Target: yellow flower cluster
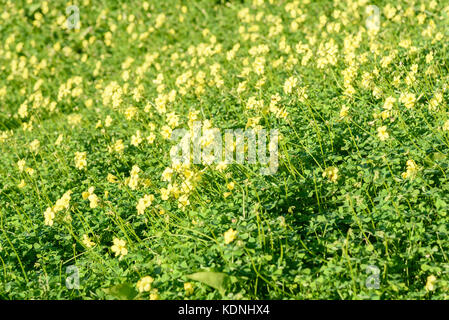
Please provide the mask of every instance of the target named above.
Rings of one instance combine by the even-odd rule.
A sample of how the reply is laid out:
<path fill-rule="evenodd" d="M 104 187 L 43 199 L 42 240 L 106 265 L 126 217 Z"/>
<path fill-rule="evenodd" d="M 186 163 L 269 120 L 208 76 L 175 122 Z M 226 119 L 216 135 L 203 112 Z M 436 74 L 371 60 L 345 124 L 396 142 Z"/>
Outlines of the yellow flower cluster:
<path fill-rule="evenodd" d="M 77 169 L 81 170 L 85 170 L 87 167 L 87 153 L 85 152 L 76 152 L 75 155 L 75 165 Z"/>
<path fill-rule="evenodd" d="M 92 208 L 93 209 L 98 207 L 98 203 L 99 199 L 97 195 L 94 193 L 95 187 L 90 187 L 87 192 L 83 192 L 82 195 L 82 196 L 84 200 L 88 199 L 90 202 L 90 208 Z"/>
<path fill-rule="evenodd" d="M 152 284 L 154 281 L 154 279 L 150 276 L 146 276 L 144 277 L 138 281 L 136 286 L 139 292 L 148 292 L 151 290 Z"/>
<path fill-rule="evenodd" d="M 382 126 L 377 129 L 379 139 L 382 141 L 384 141 L 388 139 L 389 137 L 389 133 L 387 132 L 387 128 L 386 126 Z"/>
<path fill-rule="evenodd" d="M 87 248 L 91 248 L 95 246 L 95 242 L 91 241 L 91 240 L 87 234 L 84 234 L 83 237 L 82 242 Z"/>
<path fill-rule="evenodd" d="M 113 243 L 113 244 L 111 247 L 112 252 L 116 253 L 115 254 L 115 256 L 119 256 L 119 259 L 122 259 L 124 256 L 128 254 L 128 251 L 126 247 L 126 241 L 118 238 L 114 238 Z"/>
<path fill-rule="evenodd" d="M 143 198 L 139 199 L 138 203 L 136 207 L 137 211 L 139 215 L 143 214 L 148 207 L 151 206 L 152 202 L 155 198 L 154 195 L 150 194 L 151 195 L 145 195 Z"/>
<path fill-rule="evenodd" d="M 224 233 L 224 243 L 227 244 L 228 244 L 232 242 L 236 239 L 237 233 L 237 231 L 236 231 L 231 228 L 229 230 Z"/>
<path fill-rule="evenodd" d="M 332 166 L 325 169 L 322 174 L 323 178 L 326 178 L 330 180 L 331 182 L 336 183 L 338 178 L 338 171 L 339 171 L 337 167 L 334 167 Z"/>
<path fill-rule="evenodd" d="M 45 225 L 49 226 L 53 225 L 56 213 L 69 208 L 71 197 L 72 192 L 73 191 L 69 190 L 59 199 L 58 199 L 53 207 L 48 207 L 44 213 L 45 223 Z"/>
<path fill-rule="evenodd" d="M 403 172 L 402 175 L 403 178 L 413 180 L 416 176 L 419 170 L 419 168 L 415 162 L 415 161 L 411 159 L 406 162 L 406 172 Z"/>
<path fill-rule="evenodd" d="M 142 170 L 136 165 L 134 165 L 131 170 L 129 179 L 128 184 L 129 188 L 132 190 L 133 190 L 137 189 L 139 181 L 139 172 Z"/>

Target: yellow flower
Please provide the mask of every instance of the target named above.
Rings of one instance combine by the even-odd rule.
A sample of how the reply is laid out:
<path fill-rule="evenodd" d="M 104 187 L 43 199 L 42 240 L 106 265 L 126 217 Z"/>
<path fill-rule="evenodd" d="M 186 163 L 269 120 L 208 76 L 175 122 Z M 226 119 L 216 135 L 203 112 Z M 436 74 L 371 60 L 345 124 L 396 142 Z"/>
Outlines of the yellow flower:
<path fill-rule="evenodd" d="M 157 136 L 153 133 L 149 133 L 151 134 L 146 138 L 148 143 L 151 144 L 153 143 L 156 137 Z"/>
<path fill-rule="evenodd" d="M 30 146 L 30 150 L 34 152 L 35 152 L 39 149 L 40 145 L 40 144 L 39 140 L 36 139 L 32 141 L 29 146 Z"/>
<path fill-rule="evenodd" d="M 290 94 L 291 93 L 293 88 L 297 86 L 298 80 L 294 77 L 292 76 L 285 81 L 283 89 L 286 94 Z"/>
<path fill-rule="evenodd" d="M 139 199 L 138 203 L 136 207 L 137 210 L 139 215 L 143 214 L 146 208 L 147 208 L 151 205 L 155 198 L 154 195 L 150 194 L 151 195 L 145 195 L 143 198 Z"/>
<path fill-rule="evenodd" d="M 26 161 L 22 159 L 18 161 L 17 164 L 20 172 L 23 172 L 26 164 L 25 162 Z"/>
<path fill-rule="evenodd" d="M 122 139 L 118 139 L 120 140 L 115 141 L 113 145 L 110 147 L 109 148 L 109 152 L 116 152 L 120 154 L 121 153 L 124 151 L 125 147 Z"/>
<path fill-rule="evenodd" d="M 76 152 L 75 155 L 75 165 L 77 169 L 81 170 L 86 169 L 87 165 L 87 161 L 86 159 L 87 153 L 85 152 Z"/>
<path fill-rule="evenodd" d="M 18 185 L 19 188 L 24 188 L 26 185 L 25 181 L 22 179 L 20 183 Z"/>
<path fill-rule="evenodd" d="M 25 172 L 31 176 L 34 174 L 34 169 L 30 168 L 27 168 L 26 167 Z"/>
<path fill-rule="evenodd" d="M 414 161 L 414 160 L 411 159 L 407 161 L 406 166 L 407 164 L 406 172 L 404 172 L 403 171 L 402 176 L 404 179 L 408 179 L 407 178 L 412 180 L 416 177 L 417 173 L 419 170 L 419 168 Z"/>
<path fill-rule="evenodd" d="M 54 208 L 53 206 L 53 211 L 56 212 L 62 211 L 64 209 L 68 209 L 68 208 L 70 204 L 72 190 L 68 190 L 59 200 L 56 201 Z"/>
<path fill-rule="evenodd" d="M 144 277 L 138 281 L 136 286 L 139 292 L 147 292 L 151 290 L 151 286 L 154 280 L 151 276 L 146 276 Z"/>
<path fill-rule="evenodd" d="M 325 178 L 327 177 L 331 182 L 336 183 L 336 182 L 338 178 L 338 168 L 334 167 L 327 167 L 323 172 L 322 176 Z"/>
<path fill-rule="evenodd" d="M 169 190 L 165 188 L 161 188 L 160 190 L 161 194 L 161 199 L 165 201 L 165 200 L 169 200 L 168 199 L 170 195 L 170 194 Z"/>
<path fill-rule="evenodd" d="M 46 208 L 48 209 L 44 212 L 45 224 L 45 225 L 50 226 L 54 225 L 53 224 L 53 220 L 55 217 L 55 213 L 52 208 Z"/>
<path fill-rule="evenodd" d="M 25 103 L 21 105 L 18 111 L 19 116 L 22 118 L 26 118 L 28 115 L 27 105 Z"/>
<path fill-rule="evenodd" d="M 386 98 L 383 108 L 386 110 L 390 110 L 392 109 L 394 104 L 396 100 L 395 98 L 390 96 L 391 97 Z"/>
<path fill-rule="evenodd" d="M 139 178 L 138 173 L 142 170 L 136 165 L 134 165 L 130 173 L 130 177 L 128 182 L 128 186 L 133 190 L 134 190 L 137 188 L 139 180 Z"/>
<path fill-rule="evenodd" d="M 131 120 L 137 113 L 138 109 L 135 107 L 128 107 L 125 111 L 125 117 L 127 120 Z"/>
<path fill-rule="evenodd" d="M 390 115 L 390 111 L 388 110 L 383 110 L 380 115 L 381 115 L 381 116 L 383 120 L 387 119 Z"/>
<path fill-rule="evenodd" d="M 95 188 L 94 187 L 90 187 L 87 192 L 83 192 L 82 195 L 82 197 L 84 200 L 89 199 L 90 203 L 90 208 L 96 208 L 98 205 L 98 198 L 94 193 Z"/>
<path fill-rule="evenodd" d="M 123 256 L 127 255 L 128 251 L 126 247 L 126 241 L 116 238 L 114 238 L 113 243 L 114 243 L 111 249 L 115 254 L 115 256 L 120 256 L 120 260 Z"/>
<path fill-rule="evenodd" d="M 387 131 L 387 127 L 386 126 L 382 126 L 377 129 L 378 133 L 378 136 L 381 141 L 384 141 L 389 138 L 389 135 Z"/>
<path fill-rule="evenodd" d="M 93 104 L 93 100 L 91 99 L 89 99 L 85 101 L 85 104 L 87 108 L 93 107 L 92 106 Z"/>
<path fill-rule="evenodd" d="M 91 248 L 95 246 L 95 243 L 91 241 L 88 235 L 86 234 L 83 235 L 83 239 L 82 241 L 84 245 L 88 248 Z"/>
<path fill-rule="evenodd" d="M 109 115 L 108 115 L 105 120 L 105 127 L 108 127 L 112 124 L 113 120 Z"/>
<path fill-rule="evenodd" d="M 168 114 L 167 113 L 166 119 L 168 124 L 171 128 L 175 128 L 179 123 L 179 116 L 174 113 L 176 112 L 172 112 Z"/>
<path fill-rule="evenodd" d="M 220 161 L 216 166 L 216 170 L 220 171 L 220 172 L 224 171 L 227 167 L 227 165 L 225 161 Z"/>
<path fill-rule="evenodd" d="M 168 126 L 166 125 L 161 128 L 161 134 L 165 139 L 169 139 L 170 138 L 172 133 L 172 129 Z"/>
<path fill-rule="evenodd" d="M 187 283 L 184 283 L 184 289 L 185 291 L 187 296 L 192 295 L 194 291 L 193 284 L 189 282 L 185 282 Z"/>
<path fill-rule="evenodd" d="M 188 195 L 185 194 L 180 197 L 179 196 L 178 203 L 178 208 L 181 208 L 183 211 L 190 203 L 190 202 L 188 198 Z"/>
<path fill-rule="evenodd" d="M 97 208 L 98 204 L 98 200 L 99 200 L 97 196 L 98 195 L 96 195 L 92 193 L 93 194 L 90 194 L 88 198 L 90 202 L 90 208 L 95 209 L 93 208 Z"/>
<path fill-rule="evenodd" d="M 425 287 L 426 291 L 431 291 L 435 290 L 435 281 L 438 279 L 433 275 L 431 275 L 427 277 L 427 281 Z"/>
<path fill-rule="evenodd" d="M 225 244 L 229 244 L 230 243 L 236 239 L 237 231 L 236 231 L 231 228 L 229 230 L 224 233 L 224 240 Z"/>
<path fill-rule="evenodd" d="M 152 300 L 159 300 L 159 298 L 158 289 L 154 288 L 156 289 L 152 289 L 150 293 L 149 299 Z"/>
<path fill-rule="evenodd" d="M 342 118 L 342 119 L 347 117 L 348 115 L 349 107 L 348 107 L 345 105 L 343 105 L 340 111 L 340 118 Z"/>
<path fill-rule="evenodd" d="M 162 176 L 162 181 L 171 181 L 171 180 L 173 173 L 173 169 L 169 167 L 168 167 L 163 171 Z"/>
<path fill-rule="evenodd" d="M 117 177 L 109 173 L 107 177 L 107 181 L 110 183 L 113 183 L 117 182 Z"/>
<path fill-rule="evenodd" d="M 405 106 L 406 108 L 411 109 L 414 105 L 416 101 L 416 97 L 415 94 L 411 93 L 402 93 L 400 97 L 400 102 L 402 102 Z"/>
<path fill-rule="evenodd" d="M 131 144 L 136 147 L 138 147 L 138 146 L 143 140 L 141 136 L 141 134 L 140 130 L 137 130 L 135 136 L 134 134 L 131 138 Z"/>

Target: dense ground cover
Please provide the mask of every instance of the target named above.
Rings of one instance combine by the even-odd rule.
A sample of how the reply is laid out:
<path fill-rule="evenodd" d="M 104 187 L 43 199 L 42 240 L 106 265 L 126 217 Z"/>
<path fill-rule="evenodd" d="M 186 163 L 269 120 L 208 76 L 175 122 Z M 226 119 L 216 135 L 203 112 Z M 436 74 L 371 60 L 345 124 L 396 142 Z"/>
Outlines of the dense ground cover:
<path fill-rule="evenodd" d="M 449 159 L 448 68 L 449 2 L 445 1 L 263 1 L 111 1 L 0 1 L 0 299 L 98 299 L 121 298 L 152 299 L 406 299 L 447 298 L 449 275 L 448 249 Z M 190 129 L 199 120 L 206 129 L 277 129 L 280 133 L 278 148 L 279 166 L 274 174 L 261 175 L 261 164 L 222 163 L 179 165 L 171 161 L 172 131 L 179 128 Z"/>

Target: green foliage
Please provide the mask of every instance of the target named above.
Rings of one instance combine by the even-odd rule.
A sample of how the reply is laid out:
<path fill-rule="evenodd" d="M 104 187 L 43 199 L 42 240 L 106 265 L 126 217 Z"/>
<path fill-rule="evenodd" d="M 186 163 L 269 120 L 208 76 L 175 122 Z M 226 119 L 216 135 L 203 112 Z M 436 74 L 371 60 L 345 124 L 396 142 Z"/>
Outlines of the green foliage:
<path fill-rule="evenodd" d="M 449 195 L 448 33 L 449 1 L 376 1 L 380 15 L 380 30 L 367 30 L 367 1 L 225 1 L 217 0 L 183 1 L 24 1 L 0 0 L 0 295 L 0 299 L 442 299 L 448 299 Z M 179 168 L 171 162 L 170 151 L 174 143 L 167 136 L 168 129 L 188 129 L 194 119 L 221 130 L 241 128 L 279 129 L 279 168 L 273 175 L 260 175 L 262 164 L 234 163 L 220 169 L 216 164 L 195 164 Z M 80 29 L 67 29 L 67 6 L 74 4 L 80 9 Z M 77 276 L 80 287 L 68 288 L 65 279 Z M 377 288 L 367 285 L 374 278 L 380 282 Z"/>
<path fill-rule="evenodd" d="M 229 280 L 229 278 L 226 274 L 218 272 L 198 272 L 185 276 L 189 279 L 195 280 L 205 284 L 217 290 L 223 295 L 225 294 L 226 284 Z"/>
<path fill-rule="evenodd" d="M 109 288 L 104 288 L 103 291 L 107 294 L 112 296 L 117 299 L 122 300 L 130 300 L 134 299 L 137 295 L 138 294 L 133 284 L 126 283 L 113 286 Z"/>

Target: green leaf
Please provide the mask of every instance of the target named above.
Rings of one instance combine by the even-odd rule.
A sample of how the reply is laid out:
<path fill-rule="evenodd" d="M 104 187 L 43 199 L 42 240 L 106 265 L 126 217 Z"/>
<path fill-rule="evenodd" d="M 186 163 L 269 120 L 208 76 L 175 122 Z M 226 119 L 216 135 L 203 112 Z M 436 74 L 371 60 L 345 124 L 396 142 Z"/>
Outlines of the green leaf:
<path fill-rule="evenodd" d="M 425 271 L 429 270 L 431 267 L 430 266 L 426 264 L 422 264 L 421 267 L 422 270 Z"/>
<path fill-rule="evenodd" d="M 135 288 L 132 284 L 128 283 L 124 283 L 122 284 L 117 285 L 107 288 L 103 288 L 103 290 L 106 294 L 110 295 L 119 300 L 130 300 L 134 299 L 137 295 L 138 294 Z"/>
<path fill-rule="evenodd" d="M 447 206 L 446 202 L 440 199 L 437 199 L 435 203 L 435 205 L 437 209 L 444 208 Z"/>
<path fill-rule="evenodd" d="M 229 280 L 229 276 L 227 274 L 218 272 L 199 272 L 189 275 L 187 275 L 187 278 L 198 281 L 207 285 L 217 290 L 222 294 L 224 294 L 225 290 L 225 288 Z"/>
<path fill-rule="evenodd" d="M 30 5 L 29 10 L 29 14 L 31 15 L 40 8 L 41 4 L 39 3 L 35 3 L 37 4 Z"/>

